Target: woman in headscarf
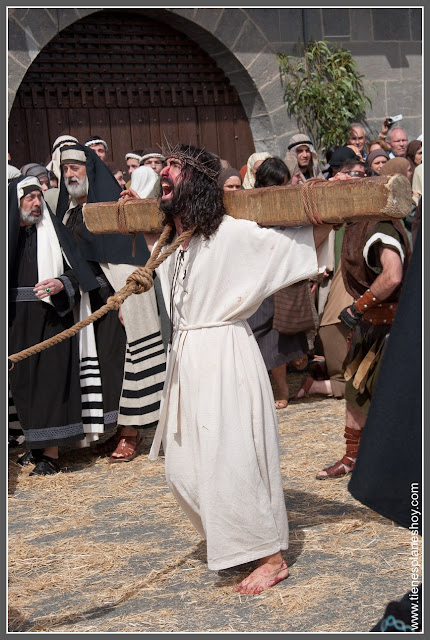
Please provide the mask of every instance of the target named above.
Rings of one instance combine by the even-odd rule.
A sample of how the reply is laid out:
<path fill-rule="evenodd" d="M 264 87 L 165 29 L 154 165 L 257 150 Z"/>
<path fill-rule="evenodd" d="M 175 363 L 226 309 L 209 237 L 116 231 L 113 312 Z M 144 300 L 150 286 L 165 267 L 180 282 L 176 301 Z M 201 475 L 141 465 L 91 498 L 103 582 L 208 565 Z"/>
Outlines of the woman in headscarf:
<path fill-rule="evenodd" d="M 422 141 L 418 140 L 412 140 L 408 145 L 406 152 L 406 158 L 410 162 L 413 172 L 417 166 L 422 163 Z"/>
<path fill-rule="evenodd" d="M 256 152 L 249 157 L 247 164 L 247 169 L 243 183 L 243 188 L 246 189 L 254 188 L 255 184 L 255 178 L 257 170 L 264 160 L 272 156 L 267 152 Z"/>
<path fill-rule="evenodd" d="M 218 179 L 218 183 L 219 187 L 223 189 L 224 192 L 228 192 L 242 189 L 242 179 L 239 171 L 233 168 L 229 167 L 221 170 Z"/>
<path fill-rule="evenodd" d="M 307 179 L 316 177 L 323 178 L 323 176 L 316 151 L 308 135 L 302 134 L 296 134 L 289 139 L 288 150 L 284 160 L 293 178 L 292 184 L 304 183 Z M 306 147 L 311 152 L 311 158 L 308 165 L 304 166 L 298 155 L 302 147 Z"/>
<path fill-rule="evenodd" d="M 369 168 L 377 174 L 379 175 L 382 167 L 389 161 L 389 157 L 387 153 L 381 148 L 375 149 L 369 153 L 366 159 L 366 163 Z"/>

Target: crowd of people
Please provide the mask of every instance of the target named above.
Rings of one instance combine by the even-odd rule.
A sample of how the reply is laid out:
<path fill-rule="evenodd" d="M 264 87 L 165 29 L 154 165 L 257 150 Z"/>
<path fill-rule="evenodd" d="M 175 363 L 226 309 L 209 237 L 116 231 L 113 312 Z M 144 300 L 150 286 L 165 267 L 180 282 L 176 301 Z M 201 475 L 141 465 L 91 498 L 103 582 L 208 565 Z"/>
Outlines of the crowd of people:
<path fill-rule="evenodd" d="M 345 456 L 315 475 L 321 481 L 352 473 L 388 335 L 412 253 L 421 213 L 422 179 L 422 140 L 409 140 L 404 130 L 384 120 L 378 139 L 368 141 L 363 124 L 353 122 L 344 145 L 328 149 L 324 166 L 307 134 L 293 135 L 284 160 L 265 152 L 253 153 L 243 167 L 235 168 L 212 152 L 178 144 L 164 154 L 155 148 L 134 149 L 125 155 L 127 171 L 107 160 L 108 144 L 97 135 L 82 143 L 69 134 L 58 137 L 48 166 L 30 161 L 19 170 L 9 165 L 9 353 L 18 352 L 62 331 L 101 307 L 137 267 L 145 264 L 157 239 L 152 236 L 92 235 L 84 225 L 85 204 L 156 196 L 172 236 L 185 234 L 181 245 L 157 269 L 153 289 L 125 300 L 119 312 L 111 311 L 74 337 L 16 364 L 10 371 L 10 445 L 24 441 L 27 449 L 19 463 L 33 465 L 31 477 L 60 472 L 62 446 L 92 446 L 109 433 L 110 463 L 129 462 L 138 455 L 144 428 L 157 426 L 150 458 L 155 459 L 163 442 L 167 481 L 180 505 L 207 542 L 209 568 L 217 570 L 254 561 L 258 566 L 237 588 L 241 593 L 255 594 L 286 578 L 289 571 L 281 552 L 288 547 L 288 524 L 280 471 L 276 411 L 315 393 L 346 399 Z M 405 221 L 348 222 L 335 230 L 328 224 L 319 227 L 269 228 L 225 216 L 224 194 L 243 189 L 263 189 L 285 185 L 302 185 L 309 180 L 343 181 L 401 173 L 410 181 L 412 207 Z M 300 390 L 291 397 L 287 373 L 306 370 Z"/>

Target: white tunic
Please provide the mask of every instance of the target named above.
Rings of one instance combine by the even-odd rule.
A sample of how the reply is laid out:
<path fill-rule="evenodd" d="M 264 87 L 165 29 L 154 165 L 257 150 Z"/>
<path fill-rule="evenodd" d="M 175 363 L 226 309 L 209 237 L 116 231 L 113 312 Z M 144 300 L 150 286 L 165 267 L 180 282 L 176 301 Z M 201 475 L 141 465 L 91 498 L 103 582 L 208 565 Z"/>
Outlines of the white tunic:
<path fill-rule="evenodd" d="M 186 251 L 177 250 L 157 270 L 161 282 L 167 310 L 172 306 L 175 331 L 168 359 L 168 368 L 159 423 L 149 457 L 156 459 L 162 438 L 165 455 L 166 479 L 177 500 L 193 524 L 207 541 L 208 568 L 218 570 L 255 560 L 288 547 L 288 525 L 280 469 L 277 419 L 270 382 L 260 351 L 246 319 L 253 314 L 264 299 L 282 287 L 315 275 L 325 267 L 318 268 L 311 227 L 280 230 L 260 228 L 256 223 L 225 217 L 218 230 L 209 240 L 193 237 Z M 171 291 L 176 265 L 176 275 L 171 306 Z"/>

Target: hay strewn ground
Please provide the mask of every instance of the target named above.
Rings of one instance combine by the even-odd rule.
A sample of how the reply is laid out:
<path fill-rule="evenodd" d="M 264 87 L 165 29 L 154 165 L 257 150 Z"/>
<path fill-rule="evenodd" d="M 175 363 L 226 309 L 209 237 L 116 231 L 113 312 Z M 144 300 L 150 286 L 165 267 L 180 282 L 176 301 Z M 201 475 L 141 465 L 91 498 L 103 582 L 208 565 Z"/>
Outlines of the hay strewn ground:
<path fill-rule="evenodd" d="M 11 455 L 9 488 L 9 631 L 34 632 L 230 632 L 367 631 L 382 616 L 386 603 L 403 595 L 410 587 L 410 533 L 356 502 L 347 491 L 347 479 L 320 482 L 314 479 L 315 472 L 336 460 L 343 451 L 344 402 L 326 398 L 310 398 L 279 412 L 281 459 L 291 531 L 290 547 L 286 554 L 291 577 L 260 596 L 240 596 L 231 590 L 244 574 L 239 571 L 208 572 L 205 562 L 205 545 L 180 511 L 164 480 L 163 459 L 151 464 L 146 458 L 154 430 L 147 430 L 144 453 L 128 464 L 109 465 L 106 459 L 85 451 L 69 453 L 64 460 L 71 472 L 43 478 L 28 478 L 29 469 L 23 469 L 14 463 L 20 452 Z M 302 376 L 291 374 L 291 392 L 297 390 Z"/>

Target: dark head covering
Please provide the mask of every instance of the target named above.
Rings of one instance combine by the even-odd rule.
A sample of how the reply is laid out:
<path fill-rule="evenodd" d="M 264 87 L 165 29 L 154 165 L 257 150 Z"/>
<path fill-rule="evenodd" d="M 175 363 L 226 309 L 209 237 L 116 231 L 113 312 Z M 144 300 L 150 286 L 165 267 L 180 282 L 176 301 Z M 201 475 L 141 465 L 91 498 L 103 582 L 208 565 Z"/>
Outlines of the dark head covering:
<path fill-rule="evenodd" d="M 375 158 L 380 156 L 385 157 L 388 161 L 389 159 L 389 155 L 382 149 L 376 149 L 371 152 L 367 155 L 366 162 L 369 167 L 370 167 Z"/>
<path fill-rule="evenodd" d="M 341 146 L 334 150 L 330 158 L 329 163 L 330 167 L 341 168 L 347 160 L 357 160 L 357 162 L 362 162 L 362 159 L 354 153 L 352 149 L 346 146 Z"/>
<path fill-rule="evenodd" d="M 88 291 L 99 288 L 100 286 L 88 264 L 81 254 L 78 247 L 69 231 L 57 218 L 51 211 L 48 206 L 44 203 L 51 219 L 60 244 L 69 263 L 83 291 Z M 8 247 L 9 273 L 12 274 L 16 250 L 18 242 L 20 227 L 20 214 L 19 210 L 20 204 L 17 191 L 17 185 L 27 177 L 21 176 L 9 182 L 8 191 L 8 226 L 9 242 Z M 30 187 L 30 192 L 40 187 L 36 184 Z"/>
<path fill-rule="evenodd" d="M 410 162 L 413 169 L 415 169 L 417 165 L 415 163 L 414 159 L 417 152 L 422 146 L 422 141 L 418 140 L 412 140 L 408 145 L 406 152 L 406 156 L 405 156 Z"/>
<path fill-rule="evenodd" d="M 380 171 L 380 175 L 386 175 L 401 174 L 407 177 L 408 168 L 410 163 L 406 158 L 400 157 L 395 158 L 391 159 L 382 167 Z"/>
<path fill-rule="evenodd" d="M 225 183 L 230 177 L 235 176 L 239 178 L 242 185 L 242 178 L 239 171 L 233 168 L 225 168 L 220 171 L 218 178 L 218 184 L 222 189 Z"/>
<path fill-rule="evenodd" d="M 85 226 L 80 248 L 82 253 L 86 259 L 98 262 L 108 262 L 120 264 L 144 265 L 150 256 L 143 234 L 136 235 L 135 253 L 133 257 L 133 240 L 131 236 L 116 234 L 103 234 L 97 235 L 90 233 Z M 80 144 L 76 144 L 62 148 L 68 157 L 75 153 L 78 162 L 82 162 L 82 151 L 86 157 L 86 167 L 89 186 L 87 203 L 110 202 L 119 200 L 122 189 L 106 165 L 92 149 Z M 61 171 L 60 191 L 57 209 L 57 217 L 62 220 L 68 208 L 69 196 L 64 180 L 63 171 Z"/>
<path fill-rule="evenodd" d="M 34 176 L 38 178 L 43 177 L 49 178 L 48 170 L 43 166 L 36 163 L 30 163 L 25 165 L 20 169 L 20 173 L 24 176 L 28 177 L 29 176 Z"/>

